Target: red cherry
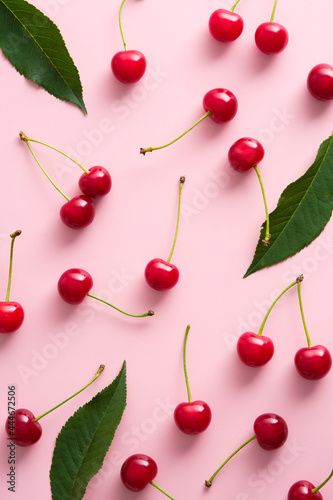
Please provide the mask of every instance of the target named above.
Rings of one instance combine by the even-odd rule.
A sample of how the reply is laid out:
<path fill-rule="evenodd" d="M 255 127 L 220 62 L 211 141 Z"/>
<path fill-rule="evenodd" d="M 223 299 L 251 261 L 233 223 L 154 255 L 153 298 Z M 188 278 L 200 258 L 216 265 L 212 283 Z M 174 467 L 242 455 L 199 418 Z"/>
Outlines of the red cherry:
<path fill-rule="evenodd" d="M 209 111 L 211 112 L 210 117 L 213 121 L 220 124 L 221 123 L 229 121 L 233 119 L 237 112 L 238 107 L 238 103 L 237 99 L 233 93 L 227 89 L 223 88 L 216 88 L 211 90 L 206 93 L 203 99 L 203 106 L 206 112 Z"/>
<path fill-rule="evenodd" d="M 149 261 L 145 269 L 145 277 L 147 284 L 157 291 L 164 291 L 173 288 L 177 283 L 179 279 L 179 270 L 174 264 L 168 263 L 164 260 L 159 258 L 156 258 Z"/>
<path fill-rule="evenodd" d="M 269 337 L 261 335 L 256 334 L 251 332 L 246 332 L 240 336 L 237 343 L 237 352 L 242 362 L 248 366 L 252 367 L 256 367 L 264 365 L 271 359 L 274 353 L 274 345 L 272 341 Z"/>
<path fill-rule="evenodd" d="M 283 51 L 287 45 L 289 38 L 288 33 L 285 27 L 275 22 L 266 22 L 259 25 L 255 33 L 255 42 L 258 48 L 264 53 L 269 55 L 279 53 Z"/>
<path fill-rule="evenodd" d="M 296 368 L 299 374 L 303 377 L 309 380 L 317 380 L 322 378 L 326 376 L 330 370 L 332 366 L 332 358 L 330 353 L 327 348 L 321 345 L 315 345 L 317 346 L 306 347 L 299 349 L 296 354 L 294 359 Z"/>
<path fill-rule="evenodd" d="M 38 421 L 34 421 L 35 417 L 32 412 L 26 409 L 18 409 L 14 411 L 14 415 L 7 418 L 5 427 L 8 437 L 14 441 L 16 445 L 23 447 L 29 446 L 37 442 L 40 438 L 42 434 L 42 429 L 40 424 Z"/>
<path fill-rule="evenodd" d="M 75 196 L 75 197 L 71 199 L 62 206 L 60 212 L 60 216 L 65 225 L 73 229 L 80 229 L 87 226 L 94 220 L 95 214 L 95 208 L 93 203 L 91 199 L 85 195 Z"/>
<path fill-rule="evenodd" d="M 307 80 L 307 87 L 311 95 L 317 99 L 322 101 L 331 100 L 333 99 L 333 67 L 327 64 L 319 64 L 314 66 L 309 73 Z"/>
<path fill-rule="evenodd" d="M 22 324 L 24 319 L 24 311 L 22 307 L 19 303 L 11 301 L 12 302 L 0 302 L 0 333 L 7 334 L 17 330 Z"/>
<path fill-rule="evenodd" d="M 284 419 L 278 415 L 273 413 L 267 413 L 261 415 L 255 420 L 254 425 L 254 430 L 259 446 L 265 450 L 269 451 L 281 447 L 285 442 L 288 436 L 288 428 L 286 423 Z"/>
<path fill-rule="evenodd" d="M 300 480 L 293 484 L 289 490 L 288 495 L 288 500 L 323 500 L 322 494 L 318 491 L 314 493 L 312 490 L 316 487 L 308 481 L 304 480 Z"/>
<path fill-rule="evenodd" d="M 90 274 L 86 271 L 82 269 L 76 268 L 72 268 L 64 272 L 60 277 L 58 281 L 58 291 L 60 295 L 64 301 L 70 304 L 78 304 L 82 302 L 88 293 L 91 289 L 93 285 L 93 280 Z"/>
<path fill-rule="evenodd" d="M 228 159 L 230 164 L 232 168 L 238 172 L 243 173 L 248 171 L 260 162 L 261 162 L 264 156 L 265 152 L 263 147 L 261 143 L 255 139 L 249 137 L 245 137 L 237 140 L 230 148 L 228 154 Z"/>
<path fill-rule="evenodd" d="M 126 459 L 121 468 L 121 479 L 126 488 L 132 491 L 136 492 L 141 491 L 156 477 L 158 470 L 156 462 L 150 457 L 146 455 L 142 454 L 134 454 Z"/>
<path fill-rule="evenodd" d="M 88 173 L 83 173 L 79 180 L 79 186 L 81 190 L 84 194 L 90 198 L 95 198 L 99 197 L 104 196 L 110 192 L 112 186 L 112 182 L 111 177 L 108 171 L 104 168 L 100 166 L 95 166 L 89 169 Z"/>
<path fill-rule="evenodd" d="M 147 64 L 145 56 L 139 51 L 135 50 L 125 50 L 116 53 L 113 57 L 111 61 L 111 66 L 114 76 L 122 83 L 127 84 L 134 83 L 140 80 L 145 72 Z"/>
<path fill-rule="evenodd" d="M 223 9 L 216 9 L 211 15 L 209 19 L 209 30 L 213 38 L 221 42 L 227 43 L 236 40 L 241 34 L 243 30 L 244 24 L 243 19 L 236 13 L 229 10 Z"/>
<path fill-rule="evenodd" d="M 196 400 L 198 401 L 186 402 L 178 404 L 174 412 L 174 419 L 177 426 L 180 430 L 186 434 L 191 435 L 199 434 L 207 429 L 211 421 L 212 416 L 210 407 L 204 401 Z"/>

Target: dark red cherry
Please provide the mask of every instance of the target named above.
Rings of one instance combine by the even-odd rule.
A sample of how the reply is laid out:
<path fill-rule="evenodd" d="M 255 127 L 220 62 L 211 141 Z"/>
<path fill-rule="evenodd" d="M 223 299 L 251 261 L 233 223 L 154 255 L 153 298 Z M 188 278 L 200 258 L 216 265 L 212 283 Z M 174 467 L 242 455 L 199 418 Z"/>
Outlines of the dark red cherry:
<path fill-rule="evenodd" d="M 207 403 L 199 400 L 195 401 L 189 402 L 184 402 L 177 405 L 174 412 L 174 419 L 177 426 L 180 430 L 186 434 L 191 435 L 199 434 L 207 429 L 211 421 L 212 415 L 211 410 Z"/>
<path fill-rule="evenodd" d="M 213 38 L 221 42 L 227 43 L 236 40 L 240 36 L 242 32 L 244 27 L 244 23 L 242 18 L 236 13 L 229 10 L 223 9 L 216 9 L 211 15 L 209 19 L 209 30 Z"/>
<path fill-rule="evenodd" d="M 256 367 L 264 365 L 271 359 L 274 353 L 274 345 L 272 341 L 269 337 L 261 335 L 251 332 L 246 332 L 240 336 L 237 343 L 237 351 L 238 355 L 242 362 L 248 366 L 252 367 Z"/>
<path fill-rule="evenodd" d="M 90 198 L 95 198 L 99 197 L 104 196 L 110 192 L 112 186 L 112 182 L 110 174 L 104 167 L 99 166 L 95 166 L 90 168 L 88 173 L 83 173 L 79 180 L 79 186 L 81 190 L 84 194 Z"/>
<path fill-rule="evenodd" d="M 174 264 L 168 263 L 164 260 L 159 258 L 155 258 L 150 261 L 146 266 L 145 271 L 145 277 L 147 284 L 157 291 L 164 291 L 173 288 L 177 283 L 179 279 L 179 270 Z"/>
<path fill-rule="evenodd" d="M 63 300 L 70 304 L 78 304 L 82 302 L 88 293 L 91 289 L 93 285 L 93 280 L 90 274 L 86 271 L 82 269 L 78 268 L 72 268 L 64 272 L 60 277 L 58 281 L 58 291 Z"/>
<path fill-rule="evenodd" d="M 40 424 L 38 421 L 34 421 L 35 417 L 32 412 L 26 409 L 18 409 L 14 411 L 14 415 L 7 418 L 5 426 L 8 437 L 14 441 L 18 446 L 25 447 L 29 446 L 37 442 L 40 438 L 42 434 L 42 429 Z"/>
<path fill-rule="evenodd" d="M 23 308 L 19 303 L 12 301 L 8 302 L 0 302 L 0 334 L 7 334 L 16 331 L 22 325 L 24 318 L 24 312 Z"/>
<path fill-rule="evenodd" d="M 265 152 L 263 147 L 261 143 L 255 139 L 248 137 L 244 137 L 237 140 L 230 148 L 228 154 L 228 159 L 230 164 L 232 168 L 238 172 L 243 173 L 248 171 L 256 165 L 263 159 Z"/>
<path fill-rule="evenodd" d="M 146 455 L 142 454 L 134 454 L 126 459 L 121 468 L 121 479 L 126 488 L 132 491 L 136 492 L 141 491 L 156 477 L 158 470 L 156 462 L 150 457 Z"/>
<path fill-rule="evenodd" d="M 289 490 L 288 495 L 288 500 L 323 500 L 322 494 L 318 491 L 314 493 L 312 490 L 316 487 L 308 481 L 304 480 L 300 480 L 293 484 Z"/>
<path fill-rule="evenodd" d="M 326 64 L 319 64 L 314 66 L 309 73 L 307 80 L 307 87 L 311 95 L 317 99 L 322 101 L 331 100 L 333 99 L 333 66 Z"/>
<path fill-rule="evenodd" d="M 80 195 L 74 197 L 64 204 L 61 208 L 60 212 L 60 216 L 63 222 L 69 227 L 73 229 L 79 229 L 83 228 L 87 226 L 94 220 L 95 214 L 95 208 L 93 203 L 91 199 L 84 195 Z"/>
<path fill-rule="evenodd" d="M 227 89 L 223 88 L 216 88 L 211 90 L 206 93 L 203 99 L 203 106 L 206 112 L 209 111 L 211 112 L 210 117 L 213 121 L 217 123 L 221 123 L 229 121 L 233 119 L 237 112 L 238 107 L 238 103 L 237 99 L 233 93 Z"/>
<path fill-rule="evenodd" d="M 140 80 L 144 74 L 146 69 L 147 64 L 145 56 L 139 51 L 135 50 L 125 50 L 116 53 L 113 57 L 111 61 L 111 65 L 112 71 L 115 77 L 122 83 L 127 84 L 134 83 Z"/>
<path fill-rule="evenodd" d="M 332 358 L 330 353 L 327 348 L 321 345 L 315 345 L 317 346 L 306 347 L 299 349 L 296 354 L 294 360 L 296 368 L 299 374 L 303 377 L 309 380 L 317 380 L 322 378 L 326 376 L 330 370 L 332 366 Z"/>
<path fill-rule="evenodd" d="M 255 420 L 254 425 L 254 430 L 259 446 L 265 450 L 269 451 L 281 447 L 285 442 L 288 436 L 288 428 L 286 423 L 284 419 L 278 415 L 273 413 L 267 413 L 261 415 Z"/>
<path fill-rule="evenodd" d="M 279 53 L 283 51 L 288 44 L 289 36 L 287 31 L 285 27 L 275 22 L 266 22 L 259 25 L 255 33 L 255 42 L 260 51 L 269 55 Z"/>

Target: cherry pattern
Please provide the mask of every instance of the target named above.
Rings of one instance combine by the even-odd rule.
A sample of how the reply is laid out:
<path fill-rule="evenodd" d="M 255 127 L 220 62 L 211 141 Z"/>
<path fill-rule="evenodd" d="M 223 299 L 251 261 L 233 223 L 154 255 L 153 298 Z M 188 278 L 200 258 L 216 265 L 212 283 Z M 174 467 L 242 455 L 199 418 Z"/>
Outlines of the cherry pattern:
<path fill-rule="evenodd" d="M 220 42 L 227 43 L 234 41 L 240 36 L 243 31 L 244 26 L 244 22 L 241 16 L 233 11 L 236 7 L 240 0 L 237 0 L 230 10 L 223 9 L 223 8 L 215 10 L 211 15 L 209 19 L 209 30 L 212 37 L 216 40 Z"/>

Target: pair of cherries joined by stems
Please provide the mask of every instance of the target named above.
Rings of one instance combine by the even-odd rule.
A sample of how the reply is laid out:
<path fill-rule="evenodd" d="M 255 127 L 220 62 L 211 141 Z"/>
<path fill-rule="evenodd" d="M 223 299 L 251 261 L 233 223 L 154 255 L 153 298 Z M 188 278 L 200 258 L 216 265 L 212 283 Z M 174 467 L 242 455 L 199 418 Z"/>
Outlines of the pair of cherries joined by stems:
<path fill-rule="evenodd" d="M 94 220 L 95 214 L 95 206 L 92 200 L 99 198 L 108 194 L 112 186 L 112 182 L 110 174 L 104 167 L 98 166 L 93 166 L 88 170 L 74 159 L 62 151 L 48 144 L 28 137 L 21 131 L 19 135 L 22 141 L 24 141 L 40 168 L 52 184 L 67 201 L 61 208 L 60 212 L 60 216 L 65 225 L 73 229 L 80 229 L 86 227 Z M 31 142 L 38 143 L 58 152 L 78 165 L 84 172 L 79 179 L 78 183 L 83 195 L 76 196 L 70 199 L 53 181 L 41 165 L 30 145 Z"/>
<path fill-rule="evenodd" d="M 97 379 L 104 369 L 105 365 L 100 365 L 96 373 L 90 382 L 74 394 L 62 402 L 38 417 L 35 417 L 31 411 L 27 409 L 21 408 L 14 411 L 7 418 L 5 425 L 5 429 L 8 437 L 21 447 L 27 447 L 33 445 L 41 438 L 42 432 L 42 428 L 39 421 L 42 418 L 55 410 L 82 392 L 92 384 Z"/>
<path fill-rule="evenodd" d="M 233 11 L 240 0 L 237 0 L 230 10 L 222 9 L 218 9 L 212 13 L 209 19 L 209 31 L 213 38 L 224 43 L 228 43 L 238 39 L 243 31 L 244 26 L 244 22 L 241 16 Z M 276 54 L 282 52 L 287 46 L 289 39 L 288 32 L 284 26 L 278 23 L 274 22 L 275 13 L 277 4 L 277 0 L 275 0 L 270 20 L 259 25 L 255 33 L 255 43 L 260 51 L 268 55 Z"/>
<path fill-rule="evenodd" d="M 296 352 L 294 359 L 295 366 L 299 374 L 304 378 L 310 380 L 318 380 L 326 376 L 329 372 L 332 366 L 332 358 L 328 349 L 322 345 L 312 345 L 305 320 L 301 294 L 301 283 L 304 277 L 301 275 L 287 287 L 283 290 L 273 302 L 266 314 L 257 334 L 252 332 L 245 332 L 239 338 L 237 344 L 237 353 L 242 362 L 248 366 L 253 367 L 257 367 L 265 365 L 272 357 L 274 353 L 274 345 L 272 341 L 269 337 L 262 335 L 264 327 L 270 313 L 278 300 L 293 286 L 297 285 L 300 309 L 304 328 L 306 335 L 308 346 L 300 349 Z"/>

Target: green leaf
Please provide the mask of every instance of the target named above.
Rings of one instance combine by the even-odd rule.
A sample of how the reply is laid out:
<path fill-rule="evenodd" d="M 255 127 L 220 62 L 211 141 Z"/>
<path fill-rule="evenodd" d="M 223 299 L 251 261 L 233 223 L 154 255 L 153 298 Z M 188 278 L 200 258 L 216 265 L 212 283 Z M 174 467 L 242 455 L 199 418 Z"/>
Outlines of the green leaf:
<path fill-rule="evenodd" d="M 33 81 L 47 90 L 52 95 L 77 106 L 85 113 L 87 112 L 82 97 L 82 87 L 78 71 L 67 49 L 62 36 L 57 26 L 46 16 L 36 8 L 24 0 L 0 0 L 0 46 L 4 54 L 20 74 Z"/>
<path fill-rule="evenodd" d="M 110 446 L 123 414 L 126 404 L 126 365 L 125 360 L 119 373 L 112 383 L 101 391 L 90 401 L 76 411 L 73 416 L 69 418 L 57 437 L 50 472 L 51 487 L 53 500 L 80 500 L 84 495 L 88 482 L 102 467 L 104 458 Z"/>
<path fill-rule="evenodd" d="M 259 270 L 280 262 L 295 254 L 311 243 L 323 230 L 330 219 L 333 208 L 333 134 L 320 145 L 314 162 L 304 175 L 291 184 L 282 192 L 276 208 L 269 216 L 271 237 L 269 246 L 263 246 L 262 241 L 265 235 L 266 220 L 263 224 L 253 260 L 245 274 L 244 278 Z"/>

